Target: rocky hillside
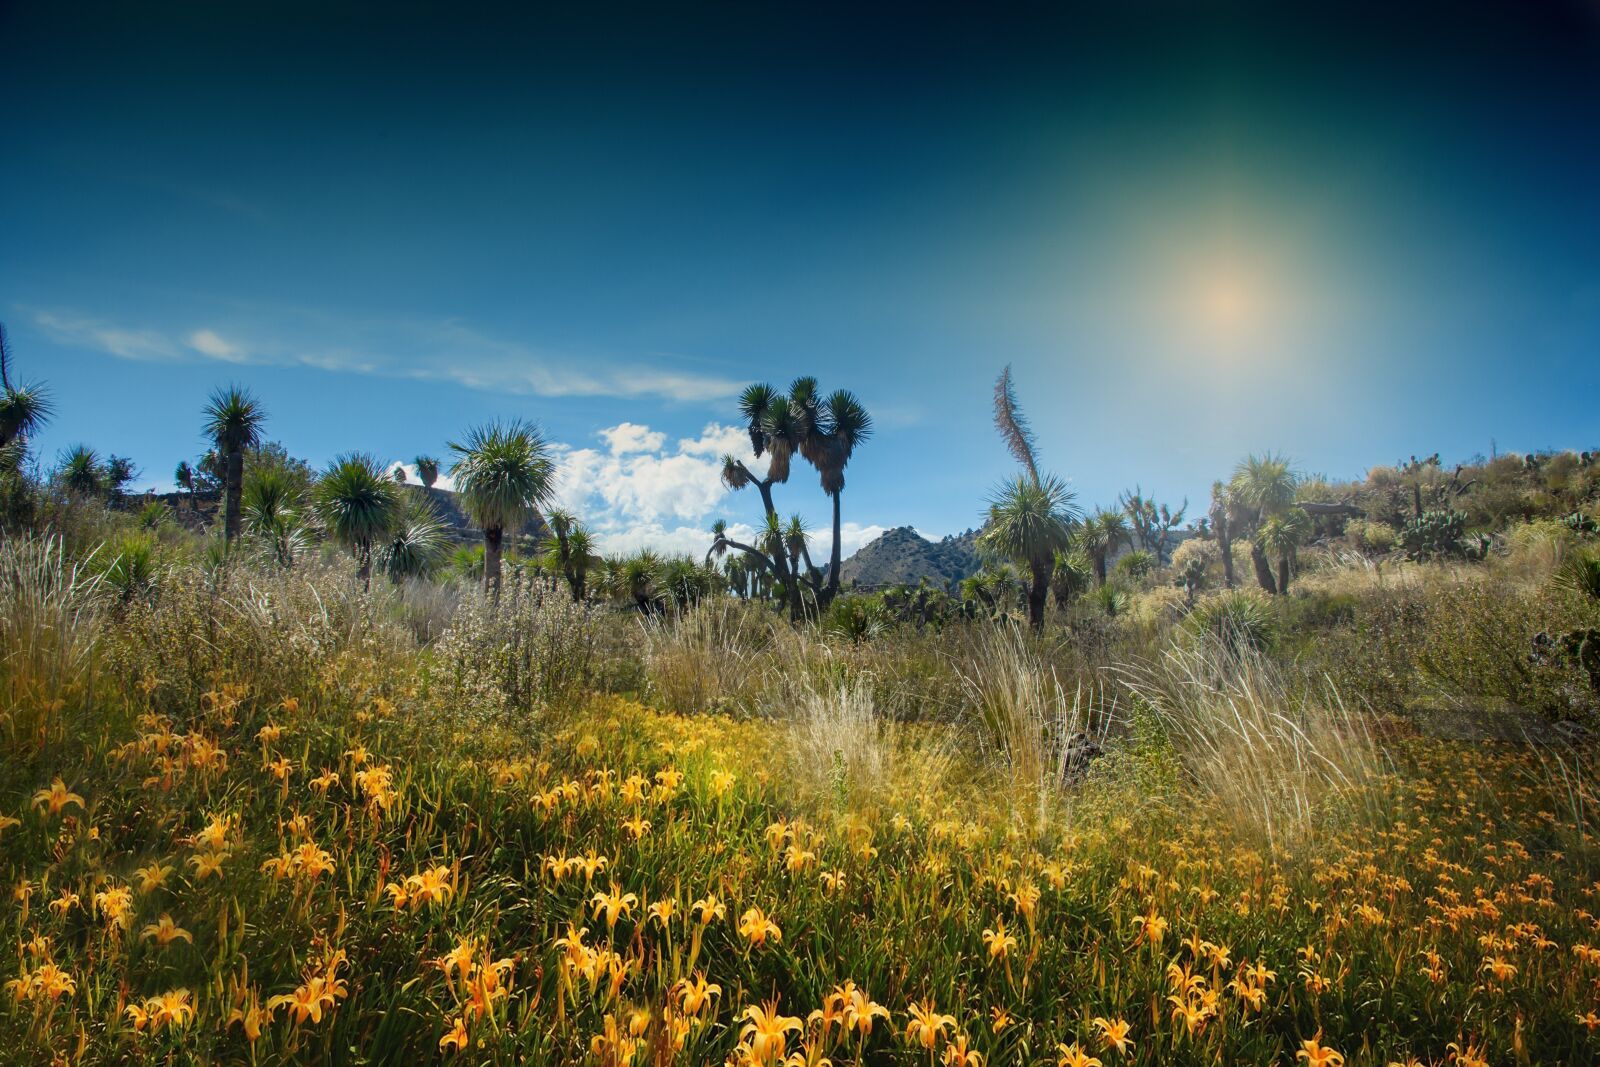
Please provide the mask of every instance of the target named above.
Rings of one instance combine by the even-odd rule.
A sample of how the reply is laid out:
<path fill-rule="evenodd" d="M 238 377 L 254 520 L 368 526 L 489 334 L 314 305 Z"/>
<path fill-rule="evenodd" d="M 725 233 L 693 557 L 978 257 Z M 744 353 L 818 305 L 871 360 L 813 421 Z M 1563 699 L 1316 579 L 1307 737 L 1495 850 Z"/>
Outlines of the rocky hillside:
<path fill-rule="evenodd" d="M 914 585 L 924 578 L 936 587 L 946 587 L 977 571 L 979 563 L 975 546 L 977 530 L 935 541 L 924 538 L 909 526 L 891 529 L 863 547 L 841 564 L 841 578 L 844 586 L 876 589 L 902 584 Z"/>

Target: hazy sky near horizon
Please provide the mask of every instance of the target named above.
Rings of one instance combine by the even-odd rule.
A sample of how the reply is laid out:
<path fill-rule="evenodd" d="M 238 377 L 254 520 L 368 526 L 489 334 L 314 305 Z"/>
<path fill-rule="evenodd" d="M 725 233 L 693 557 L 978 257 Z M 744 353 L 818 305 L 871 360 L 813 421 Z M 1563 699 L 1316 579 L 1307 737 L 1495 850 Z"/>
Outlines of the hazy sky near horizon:
<path fill-rule="evenodd" d="M 76 441 L 135 458 L 151 485 L 202 450 L 199 409 L 216 384 L 246 383 L 269 409 L 268 435 L 318 465 L 350 448 L 406 461 L 490 417 L 534 418 L 561 447 L 571 472 L 564 492 L 616 548 L 649 542 L 690 551 L 714 517 L 749 521 L 760 505 L 716 485 L 717 454 L 738 444 L 734 396 L 745 382 L 809 375 L 860 394 L 879 428 L 851 465 L 844 506 L 854 542 L 894 524 L 943 535 L 979 524 L 985 494 L 1013 465 L 989 424 L 993 379 L 1010 362 L 1047 467 L 1071 479 L 1086 506 L 1133 486 L 1194 502 L 1248 450 L 1282 450 L 1304 469 L 1346 478 L 1410 454 L 1600 446 L 1600 4 L 1584 3 L 1375 5 L 1192 4 L 881 6 L 667 5 L 497 12 L 465 5 L 290 3 L 0 4 L 0 305 L 23 376 L 49 381 L 60 410 L 38 443 L 46 460 Z M 798 467 L 780 503 L 825 526 L 828 505 L 810 469 Z"/>

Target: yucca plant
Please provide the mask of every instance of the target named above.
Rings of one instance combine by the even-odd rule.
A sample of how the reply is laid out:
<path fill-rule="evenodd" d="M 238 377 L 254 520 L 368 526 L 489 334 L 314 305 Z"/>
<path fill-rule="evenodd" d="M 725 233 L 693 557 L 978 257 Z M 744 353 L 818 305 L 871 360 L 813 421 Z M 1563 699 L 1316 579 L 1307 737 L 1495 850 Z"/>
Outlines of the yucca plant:
<path fill-rule="evenodd" d="M 1563 587 L 1595 603 L 1600 605 L 1600 555 L 1585 553 L 1569 558 L 1557 574 L 1557 582 Z"/>
<path fill-rule="evenodd" d="M 119 600 L 126 602 L 145 593 L 153 586 L 156 574 L 155 543 L 150 534 L 142 532 L 121 537 L 102 550 L 105 563 L 102 579 L 106 587 L 115 593 Z"/>
<path fill-rule="evenodd" d="M 358 561 L 357 577 L 365 587 L 369 587 L 374 546 L 389 534 L 399 513 L 401 489 L 385 474 L 385 466 L 369 454 L 347 453 L 336 458 L 319 479 L 314 489 L 315 505 L 330 538 L 345 546 Z"/>
<path fill-rule="evenodd" d="M 417 493 L 408 493 L 383 544 L 380 563 L 383 570 L 395 584 L 407 579 L 428 577 L 439 567 L 451 545 L 450 528 L 427 498 Z"/>
<path fill-rule="evenodd" d="M 107 488 L 106 468 L 97 452 L 86 445 L 79 444 L 63 452 L 56 473 L 56 478 L 63 489 L 74 495 L 87 497 L 101 495 Z"/>
<path fill-rule="evenodd" d="M 264 467 L 253 471 L 246 479 L 242 494 L 244 532 L 261 543 L 269 557 L 280 566 L 292 567 L 297 557 L 311 540 L 311 532 L 306 521 L 304 505 L 298 483 L 280 467 Z"/>
<path fill-rule="evenodd" d="M 987 523 L 979 541 L 984 550 L 998 557 L 1012 561 L 1029 571 L 1028 605 L 1030 626 L 1036 631 L 1043 628 L 1046 599 L 1057 553 L 1071 548 L 1072 527 L 1079 515 L 1074 503 L 1074 494 L 1055 475 L 1036 480 L 1026 475 L 1019 475 L 1002 485 L 992 498 Z"/>
<path fill-rule="evenodd" d="M 214 443 L 219 454 L 223 457 L 224 521 L 224 537 L 229 542 L 234 541 L 241 533 L 244 451 L 259 445 L 266 413 L 259 401 L 247 390 L 237 385 L 231 385 L 213 392 L 205 410 L 204 435 Z"/>
<path fill-rule="evenodd" d="M 516 531 L 540 508 L 549 504 L 554 498 L 556 466 L 547 443 L 535 425 L 519 421 L 494 422 L 472 429 L 462 442 L 451 442 L 449 447 L 459 456 L 451 471 L 465 510 L 483 530 L 485 551 L 484 588 L 495 596 L 500 588 L 502 548 L 506 530 Z"/>

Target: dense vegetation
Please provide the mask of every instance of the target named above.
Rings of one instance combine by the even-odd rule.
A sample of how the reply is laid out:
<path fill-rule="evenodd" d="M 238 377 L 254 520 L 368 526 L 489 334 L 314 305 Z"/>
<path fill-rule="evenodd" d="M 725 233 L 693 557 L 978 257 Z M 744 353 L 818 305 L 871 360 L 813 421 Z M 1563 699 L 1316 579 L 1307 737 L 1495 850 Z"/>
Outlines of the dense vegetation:
<path fill-rule="evenodd" d="M 460 553 L 420 498 L 356 453 L 315 474 L 263 443 L 260 407 L 240 389 L 212 398 L 221 530 L 197 533 L 115 488 L 97 456 L 43 474 L 25 456 L 49 399 L 8 383 L 0 417 L 5 540 L 0 542 L 0 916 L 13 941 L 1 964 L 0 1041 L 17 1062 L 240 1062 L 947 1063 L 1574 1064 L 1600 1057 L 1600 877 L 1595 835 L 1600 473 L 1590 453 L 1498 458 L 1453 469 L 1424 460 L 1334 485 L 1258 455 L 1219 484 L 1203 527 L 1178 541 L 1183 512 L 1135 492 L 1087 515 L 1039 463 L 1007 378 L 996 405 L 1020 470 L 997 491 L 983 537 L 987 569 L 959 588 L 835 594 L 784 536 L 704 560 L 600 559 L 576 518 L 546 511 L 543 543 L 518 543 L 525 514 L 548 504 L 548 453 L 531 426 L 484 426 L 453 450 L 488 551 Z"/>

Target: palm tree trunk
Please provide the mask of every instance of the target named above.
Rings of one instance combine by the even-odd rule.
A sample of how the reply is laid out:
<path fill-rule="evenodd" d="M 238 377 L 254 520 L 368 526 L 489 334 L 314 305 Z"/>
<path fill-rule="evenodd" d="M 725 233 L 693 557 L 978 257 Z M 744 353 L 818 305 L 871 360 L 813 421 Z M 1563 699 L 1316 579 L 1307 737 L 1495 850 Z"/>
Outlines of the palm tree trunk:
<path fill-rule="evenodd" d="M 1262 589 L 1271 594 L 1275 594 L 1278 589 L 1269 563 L 1265 554 L 1257 543 L 1252 539 L 1251 546 L 1251 554 L 1252 562 L 1257 579 Z"/>
<path fill-rule="evenodd" d="M 372 556 L 370 544 L 362 543 L 356 547 L 358 562 L 357 578 L 361 581 L 364 591 L 370 591 L 370 579 Z"/>
<path fill-rule="evenodd" d="M 243 470 L 243 454 L 241 450 L 233 449 L 227 453 L 225 472 L 225 508 L 224 523 L 225 541 L 230 544 L 239 536 L 241 523 L 242 484 Z"/>
<path fill-rule="evenodd" d="M 484 590 L 491 598 L 498 600 L 501 584 L 501 565 L 503 530 L 499 527 L 485 527 Z"/>
<path fill-rule="evenodd" d="M 1107 557 L 1110 551 L 1099 551 L 1093 553 L 1094 565 L 1098 585 L 1105 585 L 1107 578 Z"/>
<path fill-rule="evenodd" d="M 837 593 L 840 586 L 841 551 L 841 492 L 833 492 L 832 497 L 833 508 L 832 519 L 832 544 L 827 592 L 829 602 Z"/>
<path fill-rule="evenodd" d="M 1291 575 L 1291 561 L 1289 553 L 1285 552 L 1280 555 L 1278 567 L 1278 594 L 1288 594 Z"/>
<path fill-rule="evenodd" d="M 1216 523 L 1216 530 L 1222 562 L 1226 587 L 1232 589 L 1235 585 L 1234 563 L 1231 550 L 1232 544 L 1231 530 L 1226 520 Z"/>
<path fill-rule="evenodd" d="M 1043 630 L 1045 618 L 1045 610 L 1048 592 L 1049 567 L 1036 563 L 1031 566 L 1032 579 L 1028 591 L 1029 624 L 1036 633 Z"/>

